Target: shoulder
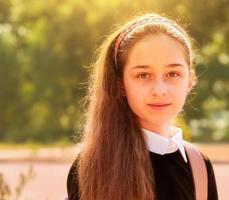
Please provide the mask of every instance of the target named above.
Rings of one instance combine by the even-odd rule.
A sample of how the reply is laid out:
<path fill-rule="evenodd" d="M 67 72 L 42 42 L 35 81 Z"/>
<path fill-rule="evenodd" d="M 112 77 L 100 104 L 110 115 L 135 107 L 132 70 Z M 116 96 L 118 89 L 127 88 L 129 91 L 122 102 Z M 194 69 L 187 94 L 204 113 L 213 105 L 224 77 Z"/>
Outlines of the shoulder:
<path fill-rule="evenodd" d="M 205 162 L 206 166 L 212 166 L 212 162 L 211 161 L 207 155 L 200 151 L 201 154 Z"/>
<path fill-rule="evenodd" d="M 213 167 L 212 163 L 207 155 L 201 152 L 199 148 L 195 145 L 189 142 L 185 141 L 184 142 L 186 149 L 186 153 L 187 151 L 187 149 L 191 149 L 192 151 L 195 150 L 194 153 L 195 151 L 200 153 L 197 154 L 201 153 L 200 154 L 204 161 L 206 167 L 208 178 L 208 182 L 210 179 L 210 182 L 215 179 Z"/>
<path fill-rule="evenodd" d="M 78 177 L 77 168 L 79 157 L 79 155 L 78 155 L 72 164 L 69 171 L 67 178 L 67 187 L 68 199 L 71 200 L 78 200 L 79 193 L 78 188 L 79 187 L 78 182 Z"/>
<path fill-rule="evenodd" d="M 208 200 L 218 200 L 218 194 L 216 180 L 214 171 L 212 162 L 210 161 L 209 157 L 204 154 L 201 152 L 200 152 L 205 162 L 206 167 L 207 171 L 208 179 Z"/>
<path fill-rule="evenodd" d="M 183 140 L 186 152 L 188 155 L 190 148 L 192 151 L 193 152 L 199 152 L 198 154 L 200 153 L 205 163 L 206 167 L 211 166 L 212 166 L 212 164 L 208 156 L 207 156 L 203 153 L 202 153 L 198 147 L 192 143 L 185 140 Z"/>
<path fill-rule="evenodd" d="M 190 148 L 197 150 L 201 155 L 204 161 L 206 167 L 208 183 L 208 200 L 216 200 L 218 199 L 218 195 L 216 181 L 213 167 L 212 163 L 209 158 L 208 156 L 203 153 L 194 145 L 186 141 L 185 140 L 185 144 L 186 148 Z"/>
<path fill-rule="evenodd" d="M 213 176 L 214 176 L 213 164 L 212 163 L 208 156 L 201 152 L 200 152 L 204 160 L 206 166 L 208 177 Z"/>
<path fill-rule="evenodd" d="M 200 151 L 200 149 L 195 145 L 194 144 L 184 140 L 184 143 L 186 150 L 187 153 L 187 149 L 192 149 L 192 151 L 195 150 L 194 152 L 199 152 L 198 154 L 200 153 L 205 163 L 208 175 L 213 173 L 213 169 L 212 164 L 208 156 Z"/>

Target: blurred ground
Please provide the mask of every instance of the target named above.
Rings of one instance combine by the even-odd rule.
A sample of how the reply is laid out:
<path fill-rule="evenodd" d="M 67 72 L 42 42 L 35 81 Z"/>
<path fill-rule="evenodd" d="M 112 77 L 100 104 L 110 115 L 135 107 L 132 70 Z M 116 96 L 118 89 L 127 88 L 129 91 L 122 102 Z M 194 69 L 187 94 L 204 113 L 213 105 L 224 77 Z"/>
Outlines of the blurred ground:
<path fill-rule="evenodd" d="M 0 173 L 3 173 L 5 179 L 12 189 L 13 190 L 17 186 L 19 179 L 20 173 L 27 173 L 31 167 L 33 174 L 31 179 L 25 187 L 21 196 L 21 200 L 54 200 L 58 199 L 66 194 L 66 181 L 68 172 L 75 155 L 80 149 L 76 146 L 75 147 L 55 148 L 39 149 L 35 151 L 27 150 L 0 150 Z M 227 188 L 229 181 L 229 144 L 217 144 L 212 145 L 208 144 L 196 144 L 202 152 L 210 158 L 213 163 L 218 188 L 219 196 L 219 200 L 229 200 L 229 191 Z"/>

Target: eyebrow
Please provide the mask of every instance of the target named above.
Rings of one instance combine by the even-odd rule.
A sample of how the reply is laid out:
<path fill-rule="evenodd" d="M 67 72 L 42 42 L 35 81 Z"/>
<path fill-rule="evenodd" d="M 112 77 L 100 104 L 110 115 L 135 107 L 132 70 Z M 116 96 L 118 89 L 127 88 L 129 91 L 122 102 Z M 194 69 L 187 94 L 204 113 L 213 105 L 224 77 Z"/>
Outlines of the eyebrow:
<path fill-rule="evenodd" d="M 137 65 L 133 67 L 132 66 L 131 70 L 138 69 L 147 69 L 152 67 L 149 65 Z M 170 67 L 168 68 L 177 67 L 183 67 L 185 66 L 179 63 L 172 63 L 165 66 L 166 67 Z"/>

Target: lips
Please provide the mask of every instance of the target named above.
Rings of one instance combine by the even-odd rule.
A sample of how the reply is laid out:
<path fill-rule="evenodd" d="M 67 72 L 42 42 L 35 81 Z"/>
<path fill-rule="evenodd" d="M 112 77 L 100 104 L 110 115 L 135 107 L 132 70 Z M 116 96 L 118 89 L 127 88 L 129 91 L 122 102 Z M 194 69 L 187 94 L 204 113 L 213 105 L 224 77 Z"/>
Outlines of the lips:
<path fill-rule="evenodd" d="M 154 104 L 149 104 L 147 105 L 154 109 L 159 110 L 164 109 L 170 106 L 172 104 L 168 103 L 152 103 Z"/>

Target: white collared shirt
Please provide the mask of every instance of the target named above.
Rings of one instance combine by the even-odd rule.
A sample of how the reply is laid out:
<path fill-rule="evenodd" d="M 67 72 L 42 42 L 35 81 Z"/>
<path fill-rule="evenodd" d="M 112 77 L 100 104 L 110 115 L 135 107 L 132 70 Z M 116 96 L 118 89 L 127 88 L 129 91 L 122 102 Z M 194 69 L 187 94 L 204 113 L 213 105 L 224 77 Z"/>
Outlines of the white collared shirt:
<path fill-rule="evenodd" d="M 175 152 L 176 150 L 177 152 L 178 148 L 185 162 L 187 162 L 187 158 L 185 152 L 182 135 L 182 129 L 174 126 L 171 126 L 170 129 L 171 129 L 172 137 L 168 138 L 167 138 L 152 131 L 147 129 L 142 128 L 147 146 L 148 150 L 154 153 L 156 153 L 162 155 Z"/>

